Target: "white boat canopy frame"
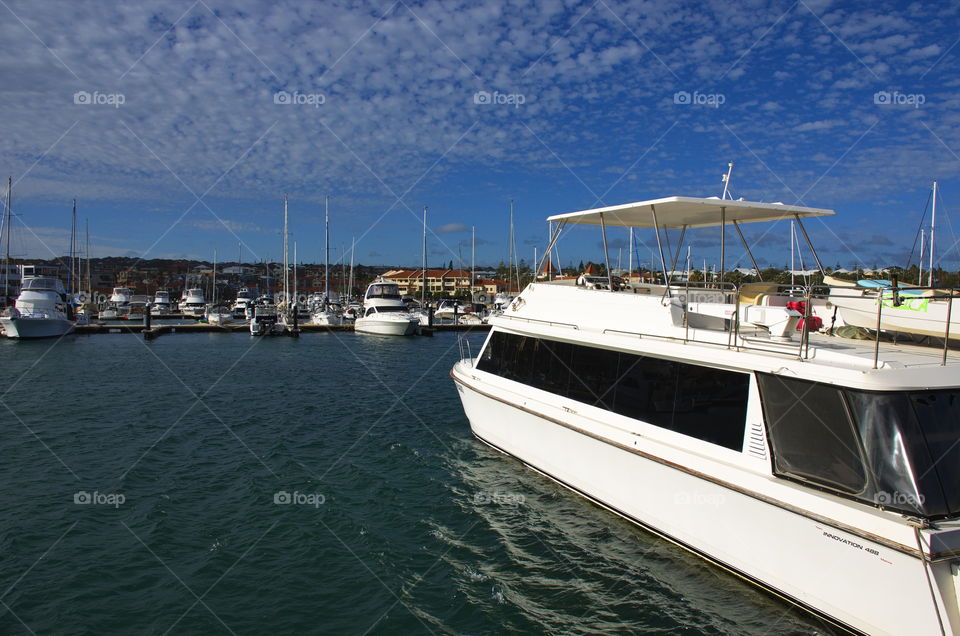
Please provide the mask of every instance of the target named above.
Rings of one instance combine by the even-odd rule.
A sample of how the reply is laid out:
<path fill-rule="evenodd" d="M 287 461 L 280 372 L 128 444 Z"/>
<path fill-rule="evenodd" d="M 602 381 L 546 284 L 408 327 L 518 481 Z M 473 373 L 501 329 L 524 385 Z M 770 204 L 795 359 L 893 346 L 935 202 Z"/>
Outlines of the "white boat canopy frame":
<path fill-rule="evenodd" d="M 721 281 L 724 269 L 725 251 L 725 228 L 729 223 L 734 226 L 758 273 L 760 270 L 739 228 L 740 223 L 767 222 L 796 219 L 822 273 L 823 268 L 812 244 L 800 220 L 804 218 L 835 215 L 833 210 L 782 204 L 723 199 L 712 197 L 706 198 L 673 196 L 663 198 L 549 216 L 548 222 L 557 222 L 545 258 L 549 258 L 549 254 L 559 237 L 562 228 L 567 224 L 600 225 L 603 233 L 606 259 L 606 226 L 655 229 L 665 280 L 669 285 L 666 275 L 667 269 L 662 247 L 660 230 L 680 229 L 681 233 L 673 268 L 676 262 L 686 228 L 721 227 Z M 610 270 L 607 262 L 608 277 Z"/>

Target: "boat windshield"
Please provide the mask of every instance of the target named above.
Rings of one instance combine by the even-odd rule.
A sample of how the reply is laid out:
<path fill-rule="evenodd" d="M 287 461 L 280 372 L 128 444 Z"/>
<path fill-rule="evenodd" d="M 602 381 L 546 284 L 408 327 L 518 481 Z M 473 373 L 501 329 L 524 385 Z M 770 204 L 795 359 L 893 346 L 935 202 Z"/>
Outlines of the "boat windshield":
<path fill-rule="evenodd" d="M 23 283 L 23 290 L 40 291 L 57 291 L 58 288 L 56 279 L 50 278 L 27 278 Z"/>
<path fill-rule="evenodd" d="M 396 306 L 390 307 L 391 306 L 384 307 L 371 307 L 369 313 L 406 313 L 406 307 L 400 307 Z"/>
<path fill-rule="evenodd" d="M 367 298 L 377 298 L 400 299 L 399 286 L 394 283 L 376 283 L 371 285 L 366 294 Z"/>
<path fill-rule="evenodd" d="M 849 389 L 766 374 L 758 374 L 769 436 L 774 457 L 774 472 L 780 476 L 841 494 L 876 506 L 926 518 L 960 517 L 960 390 L 941 390 L 879 393 Z"/>

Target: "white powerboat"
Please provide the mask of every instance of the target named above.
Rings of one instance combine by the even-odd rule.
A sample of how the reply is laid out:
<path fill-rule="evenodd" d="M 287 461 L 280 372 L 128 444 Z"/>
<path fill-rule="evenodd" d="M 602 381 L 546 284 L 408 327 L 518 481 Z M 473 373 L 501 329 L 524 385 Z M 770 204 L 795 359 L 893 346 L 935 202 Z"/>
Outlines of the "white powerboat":
<path fill-rule="evenodd" d="M 248 311 L 250 316 L 249 323 L 250 334 L 256 336 L 267 335 L 277 335 L 283 333 L 284 327 L 279 322 L 278 310 L 271 297 L 264 296 L 259 298 L 253 303 L 248 306 Z"/>
<path fill-rule="evenodd" d="M 377 280 L 370 284 L 366 291 L 364 301 L 364 312 L 362 316 L 357 318 L 354 324 L 356 332 L 361 333 L 404 336 L 415 334 L 419 324 L 418 319 L 407 312 L 406 306 L 402 302 L 398 284 Z"/>
<path fill-rule="evenodd" d="M 848 340 L 819 333 L 808 309 L 816 288 L 783 287 L 760 295 L 721 281 L 715 284 L 635 285 L 628 289 L 594 289 L 556 282 L 531 283 L 491 322 L 492 330 L 478 354 L 459 361 L 451 371 L 474 436 L 615 513 L 845 629 L 874 634 L 939 634 L 960 632 L 960 356 L 909 344 Z M 659 246 L 666 229 L 720 228 L 721 254 L 731 225 L 806 218 L 834 214 L 830 210 L 732 200 L 672 197 L 549 217 L 555 227 L 547 254 L 568 224 L 590 224 L 608 226 L 655 229 Z M 670 262 L 660 250 L 664 281 Z"/>
<path fill-rule="evenodd" d="M 464 313 L 464 304 L 459 300 L 450 300 L 446 299 L 440 301 L 434 313 L 434 317 L 440 319 L 448 319 L 452 320 L 456 317 Z"/>
<path fill-rule="evenodd" d="M 830 284 L 829 304 L 837 308 L 845 324 L 876 330 L 879 321 L 880 330 L 923 336 L 960 338 L 960 304 L 957 291 L 924 287 L 894 285 L 891 281 L 881 280 L 845 281 L 831 277 L 825 277 L 825 283 Z M 949 316 L 949 332 L 946 330 Z"/>
<path fill-rule="evenodd" d="M 205 315 L 206 309 L 206 302 L 203 290 L 200 288 L 189 288 L 180 303 L 180 311 L 183 315 L 200 317 Z"/>
<path fill-rule="evenodd" d="M 245 287 L 241 287 L 238 292 L 234 303 L 232 309 L 236 317 L 245 317 L 247 313 L 247 309 L 250 304 L 254 302 L 255 298 L 255 294 Z"/>
<path fill-rule="evenodd" d="M 108 320 L 124 318 L 130 314 L 131 310 L 131 303 L 133 296 L 132 290 L 127 287 L 117 287 L 112 290 L 111 295 L 99 312 L 99 318 Z"/>
<path fill-rule="evenodd" d="M 74 322 L 68 315 L 68 303 L 64 287 L 60 279 L 44 276 L 24 277 L 20 293 L 13 307 L 7 309 L 0 319 L 6 337 L 26 339 L 63 336 L 73 330 Z"/>
<path fill-rule="evenodd" d="M 221 305 L 207 307 L 205 315 L 205 320 L 208 324 L 215 325 L 225 325 L 234 322 L 234 314 L 231 308 Z"/>
<path fill-rule="evenodd" d="M 170 292 L 163 290 L 158 290 L 155 294 L 152 305 L 150 310 L 152 315 L 156 316 L 161 315 L 165 315 L 171 313 L 171 309 Z"/>

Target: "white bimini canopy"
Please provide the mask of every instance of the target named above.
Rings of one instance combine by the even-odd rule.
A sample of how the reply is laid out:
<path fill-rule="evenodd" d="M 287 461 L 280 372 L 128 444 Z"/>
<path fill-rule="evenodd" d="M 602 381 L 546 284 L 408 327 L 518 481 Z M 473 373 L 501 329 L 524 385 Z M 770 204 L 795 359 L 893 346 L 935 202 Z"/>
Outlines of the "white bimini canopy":
<path fill-rule="evenodd" d="M 704 198 L 675 196 L 551 216 L 547 220 L 576 224 L 581 224 L 647 228 L 659 227 L 668 229 L 681 228 L 712 227 L 731 222 L 744 223 L 776 221 L 786 219 L 834 215 L 834 210 L 804 207 L 779 203 L 769 203 L 722 199 L 716 197 Z"/>

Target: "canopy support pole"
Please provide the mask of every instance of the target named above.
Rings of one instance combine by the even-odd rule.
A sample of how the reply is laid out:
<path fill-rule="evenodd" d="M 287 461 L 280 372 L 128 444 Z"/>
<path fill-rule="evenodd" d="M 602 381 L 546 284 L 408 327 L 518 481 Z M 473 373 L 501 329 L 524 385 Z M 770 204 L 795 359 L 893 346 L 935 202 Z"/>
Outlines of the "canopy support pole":
<path fill-rule="evenodd" d="M 750 259 L 757 274 L 758 279 L 762 282 L 762 278 L 760 270 L 747 242 L 746 241 L 738 222 L 735 220 L 732 222 L 737 232 L 747 254 Z"/>
<path fill-rule="evenodd" d="M 612 274 L 610 268 L 609 257 L 607 245 L 607 240 L 603 213 L 600 213 L 599 218 L 601 227 L 603 243 L 605 264 L 607 273 L 609 291 L 614 292 L 614 287 L 612 281 Z"/>
<path fill-rule="evenodd" d="M 665 285 L 669 290 L 669 283 L 661 239 L 659 226 L 656 213 L 655 206 L 651 205 L 651 209 L 653 224 L 657 239 L 658 248 Z"/>
<path fill-rule="evenodd" d="M 802 223 L 798 214 L 794 214 L 794 217 L 814 258 L 816 262 L 821 275 L 825 275 L 825 272 L 819 257 L 811 241 L 803 224 Z"/>
<path fill-rule="evenodd" d="M 725 215 L 726 208 L 721 206 L 721 244 L 720 267 L 719 283 L 723 283 L 725 268 Z"/>

